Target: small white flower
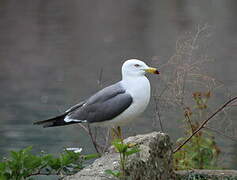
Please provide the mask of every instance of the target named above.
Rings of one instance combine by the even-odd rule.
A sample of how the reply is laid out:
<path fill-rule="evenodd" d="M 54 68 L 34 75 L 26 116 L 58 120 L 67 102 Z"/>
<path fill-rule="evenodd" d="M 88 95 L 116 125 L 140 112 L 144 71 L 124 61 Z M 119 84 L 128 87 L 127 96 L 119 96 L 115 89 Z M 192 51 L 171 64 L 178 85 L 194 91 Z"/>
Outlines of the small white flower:
<path fill-rule="evenodd" d="M 75 153 L 81 153 L 82 149 L 83 148 L 66 148 L 67 151 L 73 151 Z"/>

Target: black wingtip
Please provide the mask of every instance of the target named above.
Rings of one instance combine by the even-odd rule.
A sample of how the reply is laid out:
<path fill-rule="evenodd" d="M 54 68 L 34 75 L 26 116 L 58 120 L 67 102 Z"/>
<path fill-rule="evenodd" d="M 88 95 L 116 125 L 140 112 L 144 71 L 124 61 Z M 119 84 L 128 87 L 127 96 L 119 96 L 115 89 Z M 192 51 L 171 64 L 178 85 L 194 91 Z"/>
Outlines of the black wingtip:
<path fill-rule="evenodd" d="M 67 123 L 65 123 L 64 119 L 67 114 L 65 114 L 67 113 L 63 114 L 53 118 L 41 121 L 37 121 L 32 124 L 35 125 L 42 125 L 43 128 L 53 127 L 56 126 L 60 126 L 67 125 Z"/>
<path fill-rule="evenodd" d="M 34 122 L 33 125 L 42 125 L 43 128 L 52 127 L 48 124 L 50 123 L 51 124 L 53 123 L 42 121 L 36 121 L 38 122 Z"/>
<path fill-rule="evenodd" d="M 42 121 L 37 121 L 32 124 L 34 125 L 39 125 L 52 121 L 50 120 L 44 120 Z"/>
<path fill-rule="evenodd" d="M 33 125 L 40 125 L 40 122 L 33 122 Z"/>

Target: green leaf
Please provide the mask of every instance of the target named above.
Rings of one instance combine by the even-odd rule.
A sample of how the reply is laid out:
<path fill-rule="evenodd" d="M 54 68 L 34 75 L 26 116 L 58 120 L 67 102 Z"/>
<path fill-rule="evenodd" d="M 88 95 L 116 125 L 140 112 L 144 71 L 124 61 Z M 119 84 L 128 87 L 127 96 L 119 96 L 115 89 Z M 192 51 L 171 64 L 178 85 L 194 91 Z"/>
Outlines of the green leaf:
<path fill-rule="evenodd" d="M 61 163 L 59 159 L 57 158 L 53 158 L 48 161 L 48 165 L 53 169 L 57 171 L 58 170 L 60 169 L 61 165 Z"/>
<path fill-rule="evenodd" d="M 70 158 L 70 154 L 62 154 L 60 158 L 60 160 L 61 166 L 65 166 L 73 162 L 71 156 Z"/>
<path fill-rule="evenodd" d="M 85 160 L 89 160 L 93 159 L 98 158 L 102 155 L 98 154 L 89 154 L 87 155 L 83 155 L 83 157 Z"/>
<path fill-rule="evenodd" d="M 114 146 L 117 152 L 121 153 L 126 152 L 127 148 L 128 150 L 128 145 L 123 143 L 122 140 L 118 139 L 114 140 L 112 143 Z"/>
<path fill-rule="evenodd" d="M 7 180 L 9 179 L 5 176 L 0 174 L 0 180 Z"/>
<path fill-rule="evenodd" d="M 99 154 L 84 155 L 71 151 L 66 151 L 57 158 L 54 157 L 50 154 L 46 154 L 34 155 L 31 153 L 32 147 L 28 147 L 19 151 L 11 151 L 9 159 L 7 159 L 3 162 L 0 162 L 0 180 L 6 180 L 11 179 L 18 180 L 29 179 L 31 174 L 38 171 L 47 172 L 49 175 L 58 171 L 62 174 L 69 175 L 75 173 L 79 170 L 83 168 L 82 164 L 84 160 L 88 160 L 90 159 L 99 157 Z"/>
<path fill-rule="evenodd" d="M 113 171 L 111 169 L 107 169 L 106 171 L 105 169 L 105 173 L 111 175 L 113 175 Z"/>
<path fill-rule="evenodd" d="M 48 155 L 45 155 L 41 158 L 43 162 L 44 161 L 46 163 L 47 163 L 53 159 L 53 156 L 50 154 L 46 154 Z"/>
<path fill-rule="evenodd" d="M 121 176 L 121 172 L 118 170 L 112 170 L 108 169 L 104 171 L 106 172 L 104 173 L 115 176 L 116 177 L 120 177 Z"/>
<path fill-rule="evenodd" d="M 42 163 L 42 161 L 41 157 L 39 157 L 32 155 L 28 155 L 30 156 L 25 157 L 24 162 L 24 167 L 27 168 L 31 169 L 35 169 L 40 167 Z"/>
<path fill-rule="evenodd" d="M 6 170 L 6 163 L 4 162 L 0 162 L 0 173 Z"/>
<path fill-rule="evenodd" d="M 132 148 L 129 148 L 125 153 L 126 156 L 129 156 L 138 152 L 140 152 L 140 149 L 136 147 Z"/>
<path fill-rule="evenodd" d="M 18 161 L 20 156 L 20 152 L 12 151 L 10 151 L 10 156 L 12 160 Z"/>
<path fill-rule="evenodd" d="M 29 154 L 30 152 L 31 150 L 32 152 L 32 146 L 30 146 L 26 148 L 21 151 L 23 155 L 24 154 Z"/>

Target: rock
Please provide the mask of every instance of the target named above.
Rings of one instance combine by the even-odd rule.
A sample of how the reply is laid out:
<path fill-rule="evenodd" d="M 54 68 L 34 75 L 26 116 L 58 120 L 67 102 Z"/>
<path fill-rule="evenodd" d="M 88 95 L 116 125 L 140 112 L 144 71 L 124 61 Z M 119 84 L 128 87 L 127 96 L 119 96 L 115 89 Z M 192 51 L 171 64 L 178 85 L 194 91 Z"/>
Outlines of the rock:
<path fill-rule="evenodd" d="M 226 180 L 237 179 L 237 170 L 183 170 L 181 171 L 177 171 L 175 172 L 177 176 L 177 180 L 181 180 L 190 179 L 192 176 L 193 178 L 194 179 L 198 179 L 202 178 L 203 179 L 220 180 Z"/>
<path fill-rule="evenodd" d="M 130 179 L 135 180 L 139 179 L 140 180 L 170 180 L 174 179 L 173 167 L 172 148 L 172 144 L 171 144 L 169 136 L 165 134 L 161 133 L 155 133 L 157 132 L 150 134 L 144 138 L 141 142 L 145 142 L 140 145 L 140 149 L 142 149 L 141 153 L 140 153 L 136 155 L 137 157 L 132 159 L 128 166 L 127 170 L 129 175 Z"/>
<path fill-rule="evenodd" d="M 172 167 L 172 145 L 169 137 L 167 134 L 156 132 L 143 135 L 139 135 L 132 137 L 130 137 L 124 140 L 125 143 L 136 143 L 141 151 L 131 156 L 130 156 L 127 164 L 126 173 L 128 177 L 124 179 L 141 180 L 174 180 L 174 175 Z M 76 174 L 75 175 L 64 178 L 64 180 L 110 180 L 115 179 L 113 176 L 109 175 L 104 172 L 107 169 L 115 170 L 116 169 L 118 170 L 120 165 L 119 162 L 119 153 L 114 153 L 112 149 L 111 151 L 100 158 L 95 160 L 93 164 L 85 168 Z"/>

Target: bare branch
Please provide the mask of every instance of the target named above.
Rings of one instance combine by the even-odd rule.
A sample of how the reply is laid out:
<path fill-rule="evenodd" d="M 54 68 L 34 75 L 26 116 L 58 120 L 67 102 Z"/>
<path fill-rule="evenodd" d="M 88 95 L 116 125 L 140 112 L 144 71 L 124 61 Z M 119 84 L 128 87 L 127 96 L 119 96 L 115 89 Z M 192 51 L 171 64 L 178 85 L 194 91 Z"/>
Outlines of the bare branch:
<path fill-rule="evenodd" d="M 100 88 L 102 84 L 103 72 L 103 68 L 101 68 L 100 71 L 98 81 L 97 79 L 98 88 Z"/>
<path fill-rule="evenodd" d="M 158 103 L 158 99 L 155 95 L 154 97 L 155 105 L 155 118 L 158 119 L 160 126 L 161 132 L 164 132 L 162 121 L 160 116 L 160 112 Z"/>
<path fill-rule="evenodd" d="M 209 121 L 210 120 L 217 114 L 221 111 L 227 106 L 235 100 L 237 99 L 237 96 L 229 100 L 219 108 L 205 120 L 201 123 L 201 124 L 187 139 L 177 147 L 176 146 L 175 150 L 172 152 L 175 153 L 181 149 L 187 142 L 189 142 L 190 139 L 202 129 L 205 127 L 205 126 Z"/>
<path fill-rule="evenodd" d="M 85 130 L 89 135 L 89 129 L 88 131 L 87 127 L 86 127 L 82 124 L 80 123 L 76 124 L 83 128 L 83 130 Z"/>
<path fill-rule="evenodd" d="M 93 144 L 95 148 L 97 153 L 100 153 L 98 149 L 96 140 L 95 140 L 90 127 L 89 123 L 87 123 L 88 131 L 91 138 Z"/>
<path fill-rule="evenodd" d="M 233 141 L 237 142 L 237 138 L 232 136 L 227 135 L 216 129 L 211 127 L 205 126 L 204 127 L 204 128 L 212 131 L 220 135 L 230 139 Z"/>

